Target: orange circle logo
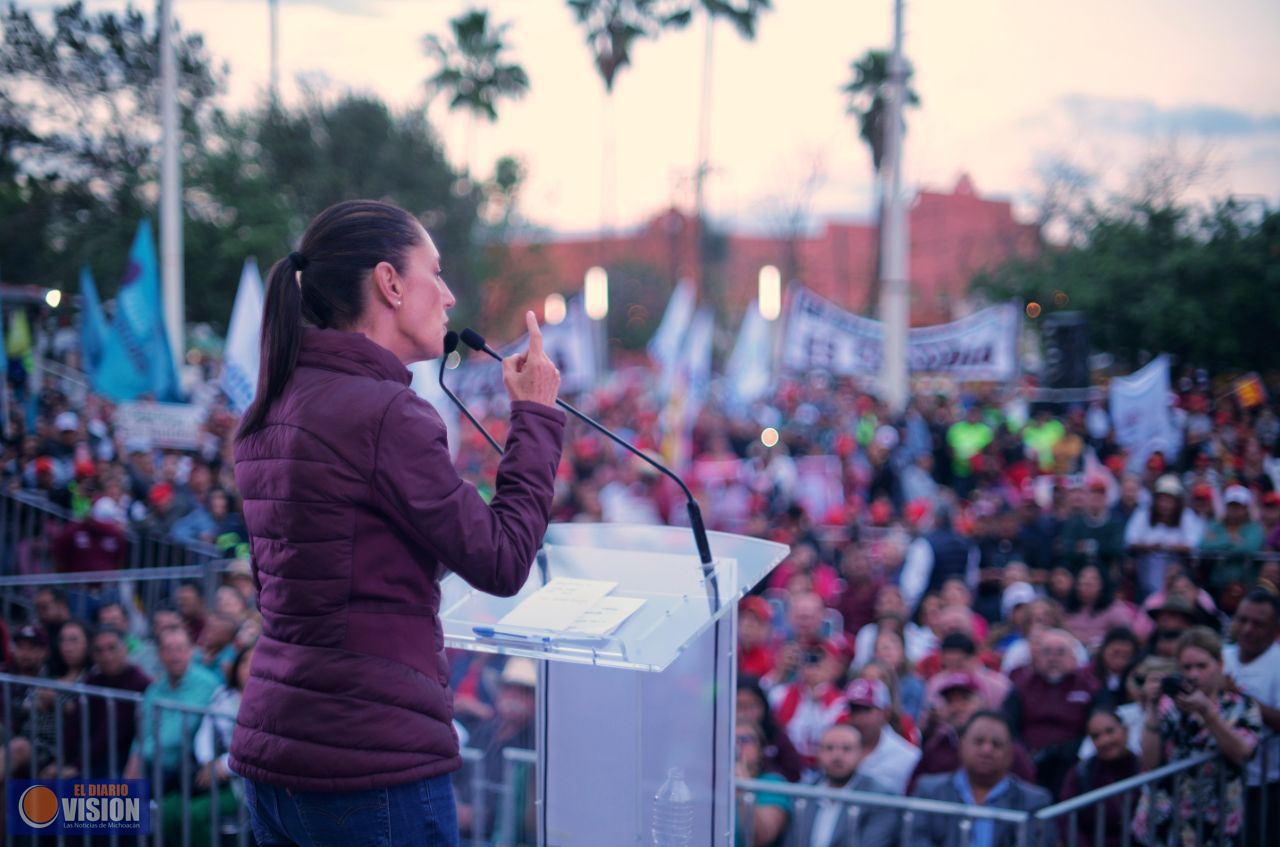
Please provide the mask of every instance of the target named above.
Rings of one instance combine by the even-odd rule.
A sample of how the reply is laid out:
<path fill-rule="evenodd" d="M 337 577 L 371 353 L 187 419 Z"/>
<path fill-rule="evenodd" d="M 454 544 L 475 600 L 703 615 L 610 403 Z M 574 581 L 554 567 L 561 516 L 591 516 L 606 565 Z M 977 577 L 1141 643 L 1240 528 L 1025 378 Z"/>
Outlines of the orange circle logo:
<path fill-rule="evenodd" d="M 50 788 L 40 785 L 28 787 L 22 794 L 18 805 L 20 815 L 24 823 L 30 827 L 40 829 L 47 827 L 53 823 L 57 817 L 59 809 L 59 804 L 57 796 Z"/>

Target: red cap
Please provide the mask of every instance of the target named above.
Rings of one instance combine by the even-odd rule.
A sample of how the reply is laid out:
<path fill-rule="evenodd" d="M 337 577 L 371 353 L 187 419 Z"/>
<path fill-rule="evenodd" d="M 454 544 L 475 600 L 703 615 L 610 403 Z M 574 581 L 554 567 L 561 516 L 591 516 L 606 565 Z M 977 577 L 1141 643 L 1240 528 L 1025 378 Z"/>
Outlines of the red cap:
<path fill-rule="evenodd" d="M 96 476 L 97 472 L 96 465 L 91 461 L 87 460 L 83 460 L 75 463 L 74 472 L 77 479 L 84 479 Z"/>
<path fill-rule="evenodd" d="M 1280 506 L 1280 493 L 1274 492 L 1268 492 L 1262 496 L 1261 502 L 1263 506 Z"/>
<path fill-rule="evenodd" d="M 765 623 L 771 623 L 773 619 L 773 610 L 769 602 L 762 597 L 753 595 L 746 597 L 740 601 L 739 608 L 740 614 L 753 614 Z"/>
<path fill-rule="evenodd" d="M 36 473 L 48 474 L 54 472 L 54 460 L 48 456 L 40 456 L 35 461 L 35 469 Z"/>
<path fill-rule="evenodd" d="M 943 694 L 952 689 L 960 688 L 976 692 L 981 690 L 976 680 L 971 674 L 964 672 L 951 672 L 940 675 L 937 690 L 939 694 Z"/>
<path fill-rule="evenodd" d="M 1211 486 L 1207 484 L 1202 483 L 1195 485 L 1192 489 L 1192 497 L 1198 499 L 1212 499 L 1213 495 L 1213 490 Z"/>
<path fill-rule="evenodd" d="M 1087 483 L 1087 488 L 1091 491 L 1099 491 L 1104 493 L 1109 489 L 1106 480 L 1101 477 L 1094 476 L 1090 478 Z"/>
<path fill-rule="evenodd" d="M 173 487 L 168 483 L 156 483 L 150 490 L 148 497 L 149 502 L 155 505 L 171 501 L 173 497 Z"/>
<path fill-rule="evenodd" d="M 888 524 L 892 517 L 892 505 L 887 501 L 879 500 L 872 503 L 869 509 L 869 516 L 873 525 L 880 526 L 884 526 Z"/>
<path fill-rule="evenodd" d="M 907 521 L 912 524 L 918 524 L 926 518 L 930 512 L 930 502 L 925 498 L 913 500 L 906 505 L 904 512 Z"/>

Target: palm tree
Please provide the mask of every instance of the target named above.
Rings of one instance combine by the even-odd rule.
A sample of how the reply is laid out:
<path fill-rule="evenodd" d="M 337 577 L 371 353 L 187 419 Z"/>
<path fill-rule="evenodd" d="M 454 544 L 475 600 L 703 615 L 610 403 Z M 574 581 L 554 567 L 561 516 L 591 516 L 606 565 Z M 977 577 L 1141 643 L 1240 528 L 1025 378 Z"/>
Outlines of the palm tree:
<path fill-rule="evenodd" d="M 488 10 L 472 9 L 450 20 L 451 42 L 432 34 L 423 37 L 423 52 L 437 64 L 437 71 L 425 82 L 430 98 L 443 94 L 449 95 L 449 111 L 464 109 L 469 113 L 466 171 L 470 173 L 474 152 L 476 120 L 483 117 L 491 123 L 497 120 L 497 103 L 503 99 L 520 99 L 529 90 L 529 78 L 520 64 L 507 60 L 508 44 L 503 40 L 510 27 L 509 23 L 490 26 Z"/>
<path fill-rule="evenodd" d="M 868 50 L 863 56 L 851 63 L 852 80 L 840 89 L 847 98 L 846 113 L 858 119 L 860 137 L 869 147 L 872 159 L 874 181 L 878 186 L 885 141 L 885 120 L 889 87 L 891 82 L 889 69 L 890 55 L 888 51 Z M 875 269 L 868 297 L 868 311 L 873 315 L 878 311 L 880 292 L 880 239 L 876 238 Z M 905 61 L 905 106 L 918 106 L 920 102 L 918 95 L 909 85 L 914 72 L 910 63 Z M 886 198 L 882 196 L 878 198 L 877 231 L 883 222 Z"/>
<path fill-rule="evenodd" d="M 614 160 L 613 89 L 618 74 L 632 63 L 632 52 L 636 43 L 644 38 L 654 38 L 666 27 L 686 23 L 691 13 L 686 3 L 673 0 L 567 0 L 576 22 L 583 28 L 589 50 L 605 89 L 602 129 L 602 187 L 601 228 L 606 231 L 612 229 L 613 201 L 616 179 L 616 164 Z"/>

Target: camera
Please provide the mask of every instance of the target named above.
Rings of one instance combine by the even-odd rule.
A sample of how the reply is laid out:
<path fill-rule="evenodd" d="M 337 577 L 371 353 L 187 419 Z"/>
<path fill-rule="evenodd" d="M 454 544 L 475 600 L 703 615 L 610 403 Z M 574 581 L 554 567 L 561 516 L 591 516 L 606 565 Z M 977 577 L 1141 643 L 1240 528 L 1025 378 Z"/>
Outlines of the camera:
<path fill-rule="evenodd" d="M 1179 673 L 1172 673 L 1162 678 L 1161 683 L 1162 693 L 1171 698 L 1175 698 L 1181 695 L 1190 694 L 1193 690 L 1193 686 Z"/>

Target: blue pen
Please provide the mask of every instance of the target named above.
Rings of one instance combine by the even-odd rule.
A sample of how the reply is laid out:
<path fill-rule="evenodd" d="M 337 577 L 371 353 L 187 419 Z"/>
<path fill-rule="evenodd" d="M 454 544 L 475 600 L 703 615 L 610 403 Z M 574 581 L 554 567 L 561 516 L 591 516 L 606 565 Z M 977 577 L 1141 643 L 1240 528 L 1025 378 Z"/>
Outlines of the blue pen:
<path fill-rule="evenodd" d="M 491 627 L 481 626 L 475 626 L 472 631 L 477 635 L 484 638 L 489 638 L 504 639 L 546 643 L 551 640 L 548 636 L 527 635 L 519 633 L 499 631 Z"/>

